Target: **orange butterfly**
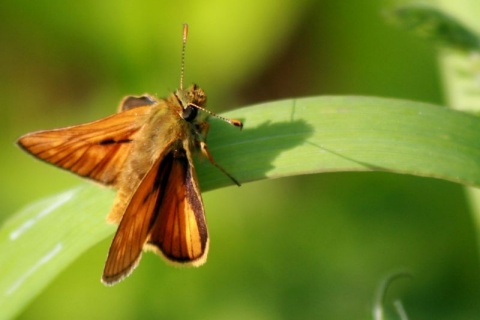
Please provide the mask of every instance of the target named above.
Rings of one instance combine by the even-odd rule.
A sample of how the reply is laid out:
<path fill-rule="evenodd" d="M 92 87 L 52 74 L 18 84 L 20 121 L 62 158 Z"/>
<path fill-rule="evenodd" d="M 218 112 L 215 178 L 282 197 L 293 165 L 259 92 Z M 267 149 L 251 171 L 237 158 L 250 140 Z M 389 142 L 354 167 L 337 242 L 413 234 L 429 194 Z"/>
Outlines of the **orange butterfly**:
<path fill-rule="evenodd" d="M 84 177 L 118 189 L 112 209 L 106 220 L 119 225 L 110 247 L 102 278 L 103 284 L 112 285 L 129 275 L 139 263 L 143 248 L 150 249 L 172 262 L 198 266 L 206 262 L 209 240 L 203 204 L 192 159 L 192 153 L 199 151 L 238 185 L 241 184 L 214 161 L 205 142 L 209 127 L 208 123 L 199 116 L 199 110 L 217 116 L 205 109 L 206 96 L 203 90 L 195 85 L 183 90 L 183 54 L 186 42 L 188 26 L 184 24 L 181 83 L 180 89 L 166 99 L 158 99 L 148 95 L 138 97 L 128 96 L 121 102 L 119 112 L 111 116 L 85 124 L 58 129 L 34 132 L 22 136 L 17 142 L 23 149 L 38 158 Z M 242 129 L 242 122 L 216 116 Z"/>

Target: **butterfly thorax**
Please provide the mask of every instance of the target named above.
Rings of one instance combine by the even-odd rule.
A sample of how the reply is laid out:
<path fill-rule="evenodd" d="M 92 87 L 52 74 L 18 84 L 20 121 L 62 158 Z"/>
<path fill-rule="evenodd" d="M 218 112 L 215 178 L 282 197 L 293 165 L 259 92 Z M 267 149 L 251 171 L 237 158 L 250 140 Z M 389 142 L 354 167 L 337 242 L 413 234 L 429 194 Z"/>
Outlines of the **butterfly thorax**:
<path fill-rule="evenodd" d="M 205 119 L 198 114 L 198 107 L 203 108 L 206 102 L 206 96 L 203 90 L 195 85 L 185 90 L 178 90 L 166 99 L 160 99 L 150 98 L 154 103 L 148 107 L 147 115 L 136 140 L 132 142 L 129 157 L 121 173 L 119 192 L 112 212 L 122 212 L 129 199 L 124 195 L 132 193 L 157 159 L 164 158 L 168 153 L 181 154 L 186 151 L 189 155 L 193 151 L 198 150 L 200 140 L 204 139 L 201 128 Z M 116 221 L 121 217 L 111 216 L 109 221 Z"/>

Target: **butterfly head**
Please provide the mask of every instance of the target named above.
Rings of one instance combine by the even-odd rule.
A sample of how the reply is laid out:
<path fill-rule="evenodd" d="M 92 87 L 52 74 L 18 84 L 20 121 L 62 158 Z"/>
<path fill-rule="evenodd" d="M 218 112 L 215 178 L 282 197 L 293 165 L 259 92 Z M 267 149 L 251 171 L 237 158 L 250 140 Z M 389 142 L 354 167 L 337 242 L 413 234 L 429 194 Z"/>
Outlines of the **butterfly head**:
<path fill-rule="evenodd" d="M 182 113 L 182 117 L 187 121 L 192 121 L 196 118 L 199 109 L 204 110 L 206 102 L 206 97 L 205 92 L 201 88 L 196 85 L 192 85 L 192 86 L 184 90 L 180 89 L 175 92 L 175 95 L 183 110 Z"/>

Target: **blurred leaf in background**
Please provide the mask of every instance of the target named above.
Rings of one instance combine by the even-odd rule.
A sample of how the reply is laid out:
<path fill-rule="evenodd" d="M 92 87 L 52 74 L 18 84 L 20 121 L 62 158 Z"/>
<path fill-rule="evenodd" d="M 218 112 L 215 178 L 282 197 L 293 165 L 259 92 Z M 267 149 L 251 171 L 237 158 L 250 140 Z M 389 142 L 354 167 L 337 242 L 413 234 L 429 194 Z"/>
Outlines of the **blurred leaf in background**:
<path fill-rule="evenodd" d="M 77 177 L 34 160 L 13 146 L 15 139 L 25 132 L 81 123 L 110 114 L 124 95 L 148 92 L 162 97 L 178 87 L 182 23 L 189 22 L 190 30 L 186 56 L 186 83 L 195 82 L 204 88 L 209 98 L 209 107 L 216 112 L 253 103 L 307 95 L 340 94 L 387 96 L 442 104 L 435 53 L 430 45 L 400 30 L 386 26 L 380 13 L 383 8 L 375 1 L 245 1 L 236 3 L 217 1 L 158 2 L 154 1 L 87 1 L 80 2 L 17 1 L 4 3 L 1 12 L 0 93 L 4 102 L 0 112 L 1 175 L 0 221 L 5 221 L 10 213 L 37 199 L 79 184 Z M 414 278 L 395 286 L 389 296 L 401 299 L 411 318 L 433 319 L 478 318 L 479 278 L 475 232 L 461 186 L 443 181 L 382 173 L 333 173 L 260 182 L 204 193 L 212 243 L 208 264 L 198 269 L 172 268 L 152 254 L 145 255 L 141 265 L 131 278 L 112 288 L 105 288 L 99 281 L 109 242 L 101 242 L 70 267 L 21 314 L 22 319 L 146 318 L 193 319 L 279 319 L 301 318 L 353 319 L 369 317 L 376 287 L 392 269 L 407 268 Z"/>

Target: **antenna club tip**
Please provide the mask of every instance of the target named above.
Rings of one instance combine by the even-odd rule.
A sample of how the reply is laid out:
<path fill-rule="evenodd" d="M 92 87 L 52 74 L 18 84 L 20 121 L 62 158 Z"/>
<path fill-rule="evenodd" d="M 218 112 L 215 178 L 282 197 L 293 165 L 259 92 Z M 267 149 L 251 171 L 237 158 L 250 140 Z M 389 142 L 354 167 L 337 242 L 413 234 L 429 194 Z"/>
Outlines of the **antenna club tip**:
<path fill-rule="evenodd" d="M 240 128 L 241 131 L 243 128 L 243 123 L 239 120 L 234 119 L 230 119 L 230 123 L 235 126 Z"/>
<path fill-rule="evenodd" d="M 185 23 L 183 25 L 183 38 L 184 42 L 186 41 L 188 33 L 188 25 L 189 24 Z"/>

